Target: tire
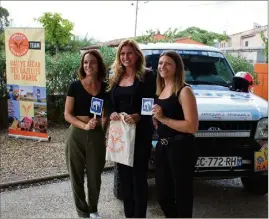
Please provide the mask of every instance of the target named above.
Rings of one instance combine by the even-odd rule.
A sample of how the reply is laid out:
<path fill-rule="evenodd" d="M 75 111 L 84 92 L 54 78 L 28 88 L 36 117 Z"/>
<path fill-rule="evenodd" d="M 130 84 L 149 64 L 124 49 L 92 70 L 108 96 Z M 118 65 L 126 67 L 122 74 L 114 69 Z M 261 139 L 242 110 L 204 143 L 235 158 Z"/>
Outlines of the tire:
<path fill-rule="evenodd" d="M 113 192 L 116 199 L 122 200 L 122 193 L 120 189 L 121 185 L 120 187 L 120 182 L 118 168 L 117 164 L 115 164 L 114 167 L 114 181 Z"/>
<path fill-rule="evenodd" d="M 241 177 L 241 181 L 244 187 L 245 191 L 246 191 L 253 194 L 260 195 L 264 195 L 268 193 L 268 176 L 266 175 L 259 175 L 261 176 L 249 177 Z"/>

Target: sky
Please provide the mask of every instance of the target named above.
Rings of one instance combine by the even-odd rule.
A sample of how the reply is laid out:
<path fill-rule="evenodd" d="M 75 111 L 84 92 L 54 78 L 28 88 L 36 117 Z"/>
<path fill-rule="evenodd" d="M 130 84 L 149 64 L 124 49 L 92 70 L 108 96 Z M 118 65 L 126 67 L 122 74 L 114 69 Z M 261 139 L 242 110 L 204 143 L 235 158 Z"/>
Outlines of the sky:
<path fill-rule="evenodd" d="M 137 24 L 137 35 L 142 35 L 146 33 L 146 30 L 152 29 L 154 30 L 159 29 L 162 33 L 170 27 L 172 28 L 184 29 L 193 26 L 219 33 L 226 31 L 228 35 L 248 30 L 253 28 L 253 23 L 255 22 L 261 25 L 268 25 L 268 1 L 146 1 L 139 1 L 138 7 Z M 61 14 L 63 18 L 67 19 L 74 23 L 74 34 L 83 37 L 85 36 L 92 37 L 100 41 L 106 41 L 120 38 L 133 37 L 135 33 L 136 1 L 5 1 L 0 1 L 0 5 L 9 11 L 13 27 L 41 27 L 41 24 L 37 23 L 34 19 L 40 17 L 46 12 L 57 12 Z"/>

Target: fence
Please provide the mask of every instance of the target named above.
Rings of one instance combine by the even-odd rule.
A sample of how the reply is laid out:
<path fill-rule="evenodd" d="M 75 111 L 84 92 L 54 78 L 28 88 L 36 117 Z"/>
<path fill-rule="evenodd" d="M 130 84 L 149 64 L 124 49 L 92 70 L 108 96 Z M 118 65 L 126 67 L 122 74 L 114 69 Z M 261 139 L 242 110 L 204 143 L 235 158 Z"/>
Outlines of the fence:
<path fill-rule="evenodd" d="M 265 99 L 266 100 L 268 100 L 268 64 L 267 64 L 258 63 L 254 65 L 254 71 L 257 75 L 258 76 L 259 84 L 254 87 L 254 93 L 259 96 Z"/>

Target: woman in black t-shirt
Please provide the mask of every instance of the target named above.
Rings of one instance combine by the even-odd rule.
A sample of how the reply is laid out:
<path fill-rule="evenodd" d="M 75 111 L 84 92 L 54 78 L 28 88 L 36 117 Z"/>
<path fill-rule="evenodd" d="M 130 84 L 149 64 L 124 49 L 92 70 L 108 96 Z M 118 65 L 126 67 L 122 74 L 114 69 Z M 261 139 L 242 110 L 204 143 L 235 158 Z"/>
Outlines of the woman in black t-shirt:
<path fill-rule="evenodd" d="M 125 217 L 136 218 L 146 217 L 148 193 L 147 174 L 149 158 L 152 144 L 151 143 L 153 131 L 152 117 L 141 115 L 142 97 L 154 98 L 156 89 L 156 78 L 152 70 L 145 70 L 145 60 L 142 52 L 135 41 L 127 39 L 120 43 L 117 51 L 116 58 L 112 67 L 112 75 L 110 79 L 109 98 L 109 111 L 111 120 L 116 120 L 120 119 L 119 115 L 120 111 L 129 114 L 125 117 L 125 121 L 130 124 L 135 123 L 136 125 L 135 147 L 134 156 L 134 163 L 132 167 L 121 164 L 116 164 L 118 169 L 120 189 L 123 197 Z"/>
<path fill-rule="evenodd" d="M 157 128 L 157 132 L 159 140 L 156 146 L 155 156 L 156 166 L 156 183 L 158 194 L 158 201 L 166 217 L 171 218 L 175 218 L 179 217 L 188 218 L 192 217 L 193 197 L 193 181 L 194 169 L 197 158 L 194 133 L 198 130 L 198 116 L 196 100 L 191 88 L 184 82 L 184 69 L 183 62 L 179 54 L 174 51 L 167 51 L 160 56 L 158 65 L 157 86 L 157 98 L 152 110 L 154 122 Z"/>
<path fill-rule="evenodd" d="M 106 83 L 104 82 L 106 75 L 106 68 L 102 58 L 97 50 L 92 50 L 84 53 L 82 57 L 80 66 L 78 71 L 80 80 L 74 81 L 69 87 L 66 99 L 64 117 L 65 115 L 65 120 L 71 124 L 66 141 L 66 161 L 70 177 L 75 204 L 78 215 L 80 217 L 100 218 L 97 208 L 100 190 L 101 180 L 101 176 L 105 163 L 105 131 L 107 122 L 106 115 Z M 100 116 L 95 116 L 90 112 L 91 102 L 93 97 L 101 99 L 104 101 L 102 115 Z M 86 169 L 88 193 L 88 204 L 85 199 L 84 180 L 84 172 Z"/>

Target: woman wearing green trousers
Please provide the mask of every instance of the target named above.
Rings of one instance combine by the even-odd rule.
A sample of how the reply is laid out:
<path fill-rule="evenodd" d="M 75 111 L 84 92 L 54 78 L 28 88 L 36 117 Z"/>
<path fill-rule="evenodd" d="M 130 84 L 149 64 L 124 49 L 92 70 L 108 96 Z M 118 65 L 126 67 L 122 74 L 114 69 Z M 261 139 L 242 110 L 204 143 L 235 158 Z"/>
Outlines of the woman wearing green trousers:
<path fill-rule="evenodd" d="M 66 141 L 66 161 L 71 183 L 75 205 L 79 217 L 100 218 L 97 207 L 100 192 L 101 180 L 101 176 L 105 163 L 105 154 L 106 150 L 105 145 L 105 131 L 107 122 L 105 114 L 106 109 L 106 83 L 104 82 L 106 75 L 106 68 L 102 58 L 98 51 L 92 50 L 83 54 L 78 74 L 80 79 L 71 83 L 68 89 L 65 106 L 65 113 L 64 111 L 65 120 L 71 124 L 68 131 L 68 135 Z M 92 97 L 95 97 L 104 100 L 104 104 L 102 116 L 96 116 L 90 113 L 90 109 Z M 84 178 L 85 170 L 86 170 L 88 194 L 88 203 L 86 200 L 84 185 Z"/>

